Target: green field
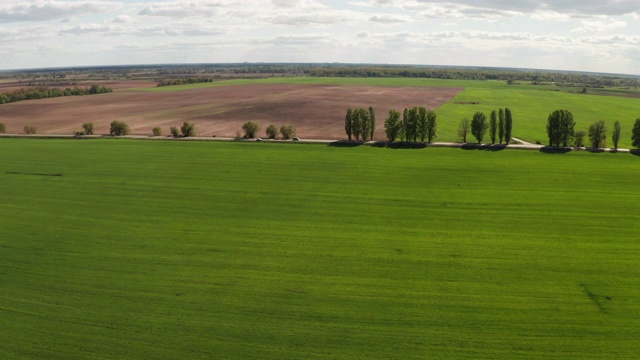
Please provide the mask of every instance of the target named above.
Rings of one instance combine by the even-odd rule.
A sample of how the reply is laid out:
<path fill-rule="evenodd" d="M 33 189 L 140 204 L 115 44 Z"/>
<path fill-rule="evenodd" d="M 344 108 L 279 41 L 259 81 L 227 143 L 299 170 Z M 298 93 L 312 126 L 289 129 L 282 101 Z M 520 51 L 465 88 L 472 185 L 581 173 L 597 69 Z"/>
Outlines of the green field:
<path fill-rule="evenodd" d="M 632 359 L 640 353 L 640 224 L 639 157 L 627 154 L 549 154 L 527 151 L 490 151 L 447 149 L 397 150 L 368 147 L 343 148 L 320 145 L 109 140 L 44 140 L 0 139 L 0 188 L 3 196 L 0 205 L 0 359 L 467 359 L 490 358 L 517 359 Z"/>
<path fill-rule="evenodd" d="M 512 110 L 514 118 L 514 136 L 530 142 L 547 143 L 546 125 L 549 114 L 558 109 L 568 109 L 573 113 L 576 121 L 576 130 L 588 130 L 589 124 L 602 119 L 606 121 L 609 129 L 608 143 L 612 146 L 611 133 L 614 121 L 620 121 L 622 128 L 621 148 L 631 148 L 631 130 L 636 119 L 640 117 L 640 92 L 632 90 L 613 89 L 603 90 L 593 89 L 587 94 L 567 93 L 579 89 L 565 89 L 554 86 L 514 85 L 507 85 L 503 82 L 485 81 L 427 79 L 397 78 L 328 78 L 300 77 L 278 78 L 262 79 L 241 79 L 198 84 L 143 89 L 140 91 L 169 92 L 221 86 L 242 85 L 259 83 L 316 84 L 347 85 L 429 87 L 462 87 L 466 89 L 450 102 L 438 110 L 439 141 L 458 141 L 457 130 L 459 122 L 465 117 L 471 119 L 476 111 L 482 111 L 488 115 L 492 110 L 507 107 Z M 379 114 L 381 123 L 386 114 Z"/>

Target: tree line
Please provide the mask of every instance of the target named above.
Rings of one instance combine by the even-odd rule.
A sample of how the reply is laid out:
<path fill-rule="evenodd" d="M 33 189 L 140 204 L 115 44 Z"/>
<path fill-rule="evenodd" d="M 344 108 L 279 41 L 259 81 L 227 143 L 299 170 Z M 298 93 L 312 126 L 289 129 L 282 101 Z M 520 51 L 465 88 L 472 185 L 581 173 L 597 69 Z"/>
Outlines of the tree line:
<path fill-rule="evenodd" d="M 634 76 L 593 74 L 587 73 L 562 71 L 539 71 L 493 68 L 467 67 L 435 67 L 429 66 L 369 65 L 355 64 L 351 65 L 343 64 L 330 64 L 321 66 L 311 64 L 305 71 L 306 75 L 318 77 L 386 77 L 425 78 L 459 80 L 480 80 L 505 81 L 511 84 L 516 81 L 529 82 L 533 84 L 554 84 L 562 86 L 590 87 L 594 88 L 617 87 L 638 88 L 638 79 Z"/>
<path fill-rule="evenodd" d="M 290 125 L 284 125 L 279 128 L 274 124 L 271 124 L 266 128 L 265 133 L 269 139 L 276 139 L 279 133 L 283 140 L 288 140 L 294 138 L 296 135 L 296 131 L 294 127 Z M 261 127 L 256 123 L 250 121 L 243 124 L 242 128 L 243 136 L 240 136 L 239 131 L 236 137 L 239 138 L 251 139 L 255 138 L 257 134 Z"/>
<path fill-rule="evenodd" d="M 607 147 L 607 135 L 608 129 L 604 120 L 599 120 L 590 124 L 588 130 L 575 130 L 576 123 L 573 114 L 569 111 L 565 109 L 560 109 L 549 114 L 546 127 L 548 137 L 550 146 L 559 147 L 567 147 L 571 146 L 578 147 L 584 147 L 586 137 L 588 139 L 592 148 L 603 148 Z M 640 118 L 637 118 L 632 129 L 632 146 L 640 149 Z M 611 136 L 613 146 L 617 151 L 622 129 L 619 121 L 615 121 Z"/>
<path fill-rule="evenodd" d="M 497 143 L 501 145 L 502 143 L 509 144 L 512 138 L 513 122 L 512 112 L 509 108 L 493 110 L 488 120 L 485 113 L 481 112 L 476 112 L 471 121 L 464 119 L 460 122 L 458 129 L 458 137 L 466 144 L 469 132 L 474 136 L 479 144 L 483 142 L 485 136 L 488 129 L 492 146 Z"/>
<path fill-rule="evenodd" d="M 345 131 L 350 142 L 353 138 L 357 141 L 363 141 L 372 140 L 375 134 L 376 120 L 375 112 L 372 106 L 368 110 L 363 108 L 351 109 L 351 108 L 347 110 L 345 118 Z"/>
<path fill-rule="evenodd" d="M 10 103 L 19 101 L 69 96 L 78 96 L 99 94 L 112 92 L 113 90 L 104 86 L 92 85 L 91 87 L 83 88 L 73 87 L 75 88 L 67 88 L 64 90 L 57 88 L 40 88 L 31 90 L 27 89 L 21 89 L 10 92 L 0 93 L 0 104 Z"/>
<path fill-rule="evenodd" d="M 180 85 L 192 84 L 201 83 L 206 83 L 213 82 L 213 78 L 209 77 L 188 77 L 190 78 L 168 79 L 162 79 L 158 81 L 157 87 L 169 86 Z"/>
<path fill-rule="evenodd" d="M 422 142 L 432 143 L 437 136 L 437 115 L 434 110 L 429 110 L 424 107 L 414 107 L 410 109 L 405 108 L 402 114 L 393 109 L 389 111 L 388 117 L 385 120 L 384 126 L 387 138 L 391 143 L 399 139 L 408 142 L 418 142 L 418 138 Z"/>

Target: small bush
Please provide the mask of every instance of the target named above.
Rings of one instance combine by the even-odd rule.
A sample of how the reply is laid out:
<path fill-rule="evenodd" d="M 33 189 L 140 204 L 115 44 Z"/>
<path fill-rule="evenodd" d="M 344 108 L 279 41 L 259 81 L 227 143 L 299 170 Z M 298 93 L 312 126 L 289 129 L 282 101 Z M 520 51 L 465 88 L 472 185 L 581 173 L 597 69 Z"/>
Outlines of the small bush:
<path fill-rule="evenodd" d="M 290 125 L 285 125 L 280 128 L 280 132 L 282 136 L 283 139 L 286 140 L 290 139 L 296 135 L 295 129 Z"/>
<path fill-rule="evenodd" d="M 110 135 L 115 136 L 121 136 L 128 135 L 130 134 L 130 130 L 129 126 L 125 123 L 121 121 L 113 121 L 110 126 Z"/>
<path fill-rule="evenodd" d="M 576 147 L 584 147 L 584 140 L 587 135 L 587 132 L 583 130 L 582 130 L 574 133 L 573 140 L 573 146 Z"/>
<path fill-rule="evenodd" d="M 184 122 L 182 128 L 181 126 L 181 130 L 182 136 L 187 137 L 195 137 L 196 135 L 196 129 L 194 123 Z"/>
<path fill-rule="evenodd" d="M 253 122 L 247 122 L 243 124 L 242 129 L 245 135 L 245 138 L 254 138 L 256 134 L 259 130 L 259 125 Z"/>
<path fill-rule="evenodd" d="M 271 124 L 271 125 L 268 126 L 266 130 L 266 135 L 267 135 L 269 139 L 275 139 L 278 133 L 278 129 L 276 125 Z"/>
<path fill-rule="evenodd" d="M 170 131 L 171 135 L 175 138 L 180 137 L 180 132 L 178 128 L 176 127 L 170 127 Z"/>
<path fill-rule="evenodd" d="M 153 135 L 154 136 L 160 136 L 162 135 L 162 131 L 160 127 L 155 127 L 152 129 Z"/>
<path fill-rule="evenodd" d="M 0 134 L 4 134 L 6 131 L 6 125 L 4 123 L 0 123 Z"/>
<path fill-rule="evenodd" d="M 84 134 L 87 135 L 93 135 L 94 133 L 94 125 L 92 122 L 89 122 L 82 124 L 82 126 L 84 130 Z"/>
<path fill-rule="evenodd" d="M 37 130 L 35 126 L 27 125 L 25 127 L 24 125 L 24 130 L 25 134 L 36 134 L 36 130 Z"/>

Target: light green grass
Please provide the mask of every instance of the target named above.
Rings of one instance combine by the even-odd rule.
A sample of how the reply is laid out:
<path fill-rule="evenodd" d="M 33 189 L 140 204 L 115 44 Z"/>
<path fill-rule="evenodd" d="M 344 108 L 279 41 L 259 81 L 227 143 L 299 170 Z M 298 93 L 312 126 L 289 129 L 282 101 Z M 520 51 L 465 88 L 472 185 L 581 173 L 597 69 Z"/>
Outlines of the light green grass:
<path fill-rule="evenodd" d="M 639 103 L 640 99 L 636 98 L 612 96 L 601 96 L 590 94 L 575 94 L 559 91 L 558 87 L 550 86 L 516 85 L 511 87 L 503 82 L 485 81 L 391 78 L 326 78 L 304 77 L 282 78 L 275 77 L 264 79 L 244 79 L 223 81 L 208 83 L 143 89 L 152 92 L 170 92 L 222 86 L 244 85 L 257 83 L 278 84 L 320 84 L 343 85 L 430 87 L 459 87 L 466 88 L 458 96 L 438 110 L 439 141 L 458 141 L 457 132 L 459 123 L 464 117 L 471 119 L 476 111 L 482 111 L 488 115 L 492 110 L 507 107 L 512 110 L 514 118 L 513 136 L 531 142 L 547 143 L 546 126 L 548 115 L 556 109 L 568 109 L 573 113 L 577 124 L 575 130 L 588 130 L 589 124 L 602 119 L 606 121 L 609 129 L 608 144 L 612 146 L 611 133 L 615 120 L 622 122 L 622 138 L 619 146 L 625 148 L 631 147 L 631 130 L 635 121 L 640 115 Z M 598 94 L 611 94 L 615 89 L 609 91 L 595 90 Z M 378 114 L 381 122 L 387 114 Z M 470 102 L 480 103 L 475 105 L 465 104 Z M 336 119 L 337 124 L 344 120 Z M 474 141 L 471 135 L 467 140 Z M 486 135 L 485 142 L 490 137 Z"/>
<path fill-rule="evenodd" d="M 196 358 L 237 359 L 479 359 L 588 359 L 635 358 L 640 351 L 640 225 L 639 158 L 632 155 L 575 153 L 557 155 L 520 151 L 487 152 L 446 149 L 400 150 L 299 145 L 99 140 L 78 141 L 1 139 L 0 202 L 0 359 L 175 359 Z"/>

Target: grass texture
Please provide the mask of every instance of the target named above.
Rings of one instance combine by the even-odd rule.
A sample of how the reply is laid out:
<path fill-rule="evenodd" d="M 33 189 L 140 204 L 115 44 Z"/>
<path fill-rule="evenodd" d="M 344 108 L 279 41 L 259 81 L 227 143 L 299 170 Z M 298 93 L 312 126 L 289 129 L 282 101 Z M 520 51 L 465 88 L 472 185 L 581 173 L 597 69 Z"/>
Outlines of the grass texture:
<path fill-rule="evenodd" d="M 637 96 L 639 92 L 631 90 L 613 89 L 604 90 L 592 89 L 586 94 L 575 93 L 580 89 L 567 89 L 554 86 L 508 85 L 500 81 L 445 80 L 437 79 L 385 78 L 331 78 L 297 77 L 262 79 L 240 79 L 198 84 L 149 88 L 141 91 L 162 92 L 181 91 L 212 87 L 268 83 L 344 85 L 415 87 L 461 87 L 466 89 L 450 102 L 437 110 L 439 134 L 438 141 L 458 141 L 457 131 L 460 121 L 464 118 L 471 119 L 476 111 L 486 112 L 488 118 L 491 111 L 509 107 L 512 111 L 514 119 L 513 136 L 531 142 L 547 143 L 546 125 L 549 114 L 558 109 L 566 109 L 572 112 L 576 121 L 576 130 L 588 130 L 590 124 L 599 120 L 605 120 L 608 127 L 608 144 L 612 147 L 611 135 L 614 121 L 620 121 L 622 129 L 620 148 L 631 148 L 631 131 L 636 118 L 640 117 L 637 98 L 627 96 Z M 387 114 L 378 114 L 381 124 Z M 625 96 L 606 96 L 619 93 Z M 476 141 L 470 135 L 468 141 Z M 490 138 L 486 133 L 485 142 Z M 335 119 L 339 123 L 344 119 Z"/>
<path fill-rule="evenodd" d="M 640 354 L 640 223 L 639 158 L 630 154 L 551 153 L 446 149 L 398 150 L 367 147 L 344 148 L 313 145 L 107 140 L 36 140 L 0 139 L 0 187 L 3 197 L 0 206 L 0 359 L 350 359 L 487 359 L 622 359 Z"/>

